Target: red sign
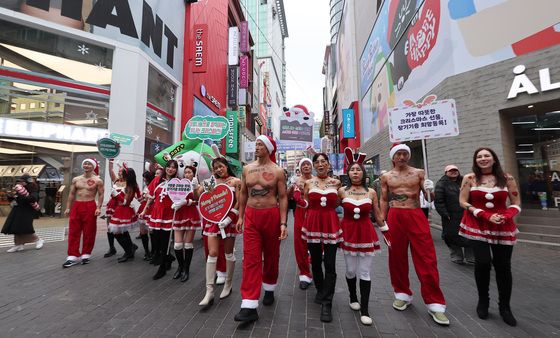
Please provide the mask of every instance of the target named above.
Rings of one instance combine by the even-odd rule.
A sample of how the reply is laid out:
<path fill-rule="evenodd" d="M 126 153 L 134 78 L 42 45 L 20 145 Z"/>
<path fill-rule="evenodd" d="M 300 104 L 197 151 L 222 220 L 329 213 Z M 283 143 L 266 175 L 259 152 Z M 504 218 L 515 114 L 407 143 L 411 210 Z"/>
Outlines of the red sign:
<path fill-rule="evenodd" d="M 243 53 L 247 53 L 250 51 L 249 44 L 249 35 L 248 22 L 244 21 L 240 23 L 240 52 Z"/>
<path fill-rule="evenodd" d="M 227 185 L 222 183 L 215 186 L 215 188 L 211 191 L 206 191 L 202 193 L 199 199 L 199 209 L 202 217 L 210 222 L 217 223 L 226 218 L 233 205 L 234 197 L 232 190 Z"/>
<path fill-rule="evenodd" d="M 193 73 L 202 73 L 207 71 L 207 60 L 208 58 L 206 54 L 208 46 L 207 46 L 208 24 L 196 24 L 193 29 L 194 33 L 193 54 L 192 58 L 193 60 Z"/>
<path fill-rule="evenodd" d="M 249 73 L 248 75 L 249 67 L 249 57 L 244 55 L 240 57 L 239 62 L 239 88 L 248 88 L 249 78 Z"/>

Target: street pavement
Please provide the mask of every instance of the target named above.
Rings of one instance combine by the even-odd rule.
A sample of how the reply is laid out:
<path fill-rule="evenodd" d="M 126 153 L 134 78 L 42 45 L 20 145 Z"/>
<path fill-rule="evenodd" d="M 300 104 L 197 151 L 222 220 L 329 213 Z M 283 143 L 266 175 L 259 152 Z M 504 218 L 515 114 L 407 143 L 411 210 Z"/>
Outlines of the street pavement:
<path fill-rule="evenodd" d="M 239 324 L 232 319 L 239 309 L 242 254 L 242 238 L 238 237 L 236 255 L 237 263 L 234 280 L 234 291 L 229 298 L 215 301 L 214 306 L 202 311 L 197 304 L 204 296 L 204 259 L 200 236 L 196 237 L 190 280 L 183 284 L 170 278 L 177 265 L 161 280 L 153 281 L 151 277 L 157 269 L 142 260 L 143 250 L 139 249 L 135 261 L 118 264 L 116 260 L 123 250 L 117 246 L 119 254 L 110 258 L 102 258 L 108 246 L 101 221 L 91 264 L 62 269 L 66 254 L 66 242 L 50 242 L 40 252 L 28 244 L 25 251 L 16 253 L 0 252 L 0 337 L 293 337 L 551 337 L 560 335 L 560 274 L 559 251 L 519 245 L 515 248 L 512 262 L 513 284 L 512 310 L 518 320 L 518 327 L 510 327 L 503 323 L 498 313 L 496 284 L 492 276 L 490 317 L 486 320 L 479 320 L 475 311 L 477 299 L 472 266 L 461 266 L 450 262 L 447 249 L 440 238 L 440 231 L 433 230 L 442 287 L 447 300 L 447 314 L 451 322 L 450 327 L 442 327 L 432 321 L 420 296 L 418 280 L 410 262 L 410 276 L 412 288 L 416 293 L 413 305 L 403 312 L 395 311 L 391 306 L 393 298 L 388 272 L 386 247 L 373 260 L 372 293 L 369 306 L 373 326 L 362 326 L 358 314 L 349 308 L 343 254 L 339 251 L 337 258 L 338 278 L 333 308 L 334 319 L 332 323 L 320 323 L 320 306 L 313 302 L 315 291 L 313 286 L 306 291 L 300 290 L 293 250 L 293 236 L 289 237 L 281 246 L 280 276 L 274 306 L 259 308 L 260 321 L 247 325 Z M 221 286 L 217 286 L 216 298 L 221 291 Z"/>

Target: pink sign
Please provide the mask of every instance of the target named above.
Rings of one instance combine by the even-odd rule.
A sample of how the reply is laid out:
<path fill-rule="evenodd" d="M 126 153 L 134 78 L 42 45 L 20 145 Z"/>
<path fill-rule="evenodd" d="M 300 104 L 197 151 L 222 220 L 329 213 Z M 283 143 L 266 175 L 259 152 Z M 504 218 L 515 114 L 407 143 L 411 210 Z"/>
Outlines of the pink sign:
<path fill-rule="evenodd" d="M 244 21 L 240 23 L 240 52 L 243 53 L 247 53 L 250 51 L 249 42 L 249 37 L 248 22 Z"/>
<path fill-rule="evenodd" d="M 185 178 L 181 179 L 177 178 L 172 178 L 174 179 L 169 180 L 167 184 L 167 191 L 168 195 L 173 202 L 177 203 L 185 200 L 189 194 L 193 192 L 192 187 L 191 181 Z"/>
<path fill-rule="evenodd" d="M 244 55 L 239 57 L 239 88 L 248 88 L 249 76 L 249 57 Z"/>

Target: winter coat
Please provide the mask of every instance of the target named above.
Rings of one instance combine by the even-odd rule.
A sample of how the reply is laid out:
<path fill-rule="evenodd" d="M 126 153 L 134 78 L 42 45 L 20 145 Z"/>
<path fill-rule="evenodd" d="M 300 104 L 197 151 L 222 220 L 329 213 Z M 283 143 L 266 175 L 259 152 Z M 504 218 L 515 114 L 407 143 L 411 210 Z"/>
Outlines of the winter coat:
<path fill-rule="evenodd" d="M 32 204 L 38 201 L 39 195 L 37 190 L 28 188 L 28 196 L 22 196 L 17 193 L 14 197 L 15 204 L 11 210 L 6 220 L 1 232 L 5 234 L 13 234 L 18 235 L 31 234 L 35 233 L 33 226 L 33 221 L 38 212 L 33 208 Z"/>
<path fill-rule="evenodd" d="M 440 215 L 442 219 L 442 237 L 448 246 L 468 246 L 468 240 L 458 234 L 462 217 L 464 212 L 459 203 L 460 185 L 463 177 L 459 176 L 456 181 L 452 181 L 445 175 L 436 183 L 435 190 L 435 197 L 434 202 L 436 210 Z"/>

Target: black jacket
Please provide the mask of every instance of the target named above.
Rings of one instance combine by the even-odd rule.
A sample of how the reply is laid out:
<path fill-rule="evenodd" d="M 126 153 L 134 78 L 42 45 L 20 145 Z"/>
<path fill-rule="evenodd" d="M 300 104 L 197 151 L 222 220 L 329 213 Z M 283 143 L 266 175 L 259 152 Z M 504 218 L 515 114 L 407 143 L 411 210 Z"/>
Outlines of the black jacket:
<path fill-rule="evenodd" d="M 447 245 L 466 246 L 468 245 L 468 241 L 463 237 L 458 234 L 462 217 L 464 212 L 459 203 L 460 186 L 463 178 L 459 176 L 456 181 L 451 181 L 445 174 L 437 183 L 435 187 L 435 198 L 434 202 L 436 210 L 440 215 L 442 219 L 442 237 Z"/>

